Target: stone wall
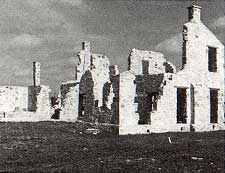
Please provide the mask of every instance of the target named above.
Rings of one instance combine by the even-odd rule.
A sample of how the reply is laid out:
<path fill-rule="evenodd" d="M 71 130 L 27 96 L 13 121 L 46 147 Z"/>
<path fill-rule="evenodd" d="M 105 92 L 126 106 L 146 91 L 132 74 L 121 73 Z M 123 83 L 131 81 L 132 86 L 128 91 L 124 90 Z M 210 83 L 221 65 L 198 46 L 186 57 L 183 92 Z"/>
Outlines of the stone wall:
<path fill-rule="evenodd" d="M 82 76 L 87 71 L 91 64 L 91 57 L 90 46 L 90 42 L 83 42 L 82 45 L 82 49 L 78 54 L 78 58 L 79 62 L 77 66 L 76 67 L 76 77 L 78 77 L 74 80 L 80 81 Z"/>
<path fill-rule="evenodd" d="M 165 75 L 160 73 L 160 74 L 149 75 L 149 74 L 140 75 L 136 75 L 135 82 L 134 80 L 136 87 L 136 92 L 135 103 L 137 103 L 138 104 L 137 111 L 136 111 L 139 115 L 139 119 L 138 124 L 151 124 L 151 114 L 153 111 L 157 111 L 157 103 L 163 93 L 163 89 L 162 85 L 164 76 Z"/>
<path fill-rule="evenodd" d="M 1 113 L 6 112 L 14 112 L 20 110 L 27 111 L 28 109 L 28 89 L 27 87 L 13 86 L 0 86 L 0 111 Z"/>
<path fill-rule="evenodd" d="M 105 113 L 106 114 L 100 114 L 100 122 L 108 123 L 113 124 L 119 124 L 119 78 L 119 71 L 117 66 L 115 65 L 113 65 L 109 67 L 110 73 L 110 81 L 106 82 L 103 87 L 103 103 L 101 111 Z"/>
<path fill-rule="evenodd" d="M 131 133 L 135 133 L 135 129 L 133 132 L 133 130 L 137 125 L 139 118 L 139 116 L 137 112 L 136 113 L 138 104 L 136 103 L 135 102 L 136 90 L 136 86 L 134 83 L 135 77 L 136 76 L 129 71 L 127 71 L 120 74 L 120 75 L 119 102 L 119 133 L 122 134 Z"/>
<path fill-rule="evenodd" d="M 51 90 L 50 90 L 49 86 L 42 85 L 40 86 L 35 86 L 37 87 L 31 86 L 29 86 L 28 89 L 28 110 L 32 112 L 35 112 L 43 116 L 44 117 L 39 117 L 44 120 L 46 119 L 49 119 L 50 109 L 51 105 L 50 104 L 50 98 L 49 94 Z"/>
<path fill-rule="evenodd" d="M 0 120 L 5 121 L 18 121 L 21 117 L 21 121 L 38 121 L 49 120 L 50 118 L 50 107 L 51 109 L 49 94 L 51 90 L 50 90 L 49 86 L 41 85 L 40 84 L 40 62 L 33 62 L 33 82 L 34 82 L 32 86 L 25 87 L 15 86 L 0 86 L 0 111 L 3 115 L 3 119 Z"/>
<path fill-rule="evenodd" d="M 95 100 L 93 88 L 94 88 L 94 83 L 91 71 L 86 71 L 84 75 L 82 76 L 79 87 L 79 119 L 84 120 L 90 121 L 94 121 L 96 119 L 96 115 L 94 115 L 94 111 L 96 106 L 95 105 Z"/>
<path fill-rule="evenodd" d="M 31 86 L 27 87 L 11 86 L 1 86 L 0 89 L 0 112 L 2 118 L 4 118 L 0 120 L 5 121 L 5 120 L 10 121 L 18 121 L 21 117 L 21 121 L 38 121 L 49 120 L 50 118 L 50 105 L 49 94 L 50 90 L 48 86 L 43 86 L 35 87 Z"/>
<path fill-rule="evenodd" d="M 120 89 L 120 75 L 115 75 L 117 76 L 113 76 L 111 80 L 112 84 L 112 92 L 114 93 L 113 95 L 111 107 L 112 115 L 111 123 L 114 124 L 119 124 L 119 105 Z"/>
<path fill-rule="evenodd" d="M 178 73 L 179 76 L 185 76 L 185 79 L 189 81 L 194 85 L 195 91 L 195 106 L 196 104 L 195 117 L 196 121 L 193 125 L 197 131 L 207 130 L 220 129 L 223 127 L 223 119 L 224 113 L 223 114 L 224 91 L 224 66 L 223 68 L 224 60 L 224 46 L 206 26 L 201 22 L 200 17 L 200 13 L 201 9 L 197 6 L 192 6 L 192 10 L 188 9 L 191 13 L 189 18 L 189 22 L 184 24 L 183 29 L 183 33 L 184 49 L 185 49 L 183 57 L 186 57 L 186 63 L 184 62 L 183 66 L 183 70 Z M 210 113 L 210 104 L 209 100 L 210 98 L 209 94 L 211 89 L 218 89 L 218 123 L 216 124 L 209 123 Z M 209 72 L 209 58 L 208 56 L 209 52 L 209 47 L 216 48 L 216 72 Z"/>
<path fill-rule="evenodd" d="M 171 71 L 176 72 L 175 66 L 170 63 L 166 61 L 163 54 L 159 52 L 147 51 L 140 50 L 136 49 L 132 49 L 129 57 L 128 58 L 128 70 L 132 71 L 130 72 L 136 75 L 140 75 L 145 73 L 148 74 L 152 74 L 165 73 L 166 70 L 169 66 Z"/>
<path fill-rule="evenodd" d="M 119 74 L 117 66 L 111 66 L 108 58 L 104 55 L 91 53 L 89 41 L 82 43 L 82 49 L 78 54 L 79 62 L 75 69 L 76 69 L 75 81 L 69 81 L 60 85 L 59 100 L 55 100 L 54 108 L 51 109 L 49 95 L 50 89 L 48 86 L 40 85 L 40 62 L 33 62 L 33 71 L 34 85 L 29 87 L 7 86 L 0 86 L 0 117 L 2 121 L 38 121 L 49 120 L 52 115 L 59 114 L 59 120 L 66 121 L 74 121 L 79 120 L 88 121 L 94 123 L 114 124 L 119 125 L 119 134 L 135 134 L 140 133 L 144 134 L 153 132 L 158 133 L 172 131 L 205 131 L 220 130 L 224 129 L 224 46 L 200 20 L 201 7 L 195 6 L 189 7 L 188 22 L 183 25 L 183 44 L 182 69 L 177 72 L 175 66 L 164 58 L 162 53 L 144 50 L 132 49 L 128 61 L 128 71 Z M 212 99 L 212 90 L 213 96 L 217 98 Z M 212 115 L 214 116 L 212 123 Z"/>
<path fill-rule="evenodd" d="M 109 73 L 104 73 L 104 69 L 101 70 L 93 69 L 85 72 L 85 73 L 82 77 L 79 86 L 79 119 L 95 122 L 106 122 L 110 123 L 111 112 L 109 108 L 106 107 L 106 102 L 104 103 L 103 103 L 107 97 L 108 101 L 113 98 L 109 97 L 110 90 L 111 86 L 111 83 L 109 83 Z M 109 106 L 110 103 L 107 104 Z"/>
<path fill-rule="evenodd" d="M 112 116 L 111 105 L 113 102 L 113 90 L 114 84 L 112 85 L 110 78 L 110 64 L 109 60 L 105 55 L 99 54 L 94 54 L 90 52 L 90 42 L 84 42 L 82 51 L 80 51 L 78 55 L 79 61 L 77 68 L 77 80 L 79 83 L 79 107 L 78 118 L 87 121 L 109 123 L 111 123 Z M 118 70 L 119 69 L 113 69 Z M 115 117 L 114 120 L 115 122 Z"/>
<path fill-rule="evenodd" d="M 65 83 L 63 83 L 60 87 L 61 107 L 60 120 L 65 121 L 71 121 L 75 122 L 77 120 L 78 114 L 79 96 L 79 86 L 77 82 L 73 81 L 69 81 Z"/>
<path fill-rule="evenodd" d="M 41 92 L 37 93 L 36 92 L 37 102 L 36 108 L 37 106 L 36 112 L 39 116 L 40 120 L 50 120 L 50 110 L 51 106 L 50 102 L 50 98 L 49 94 L 51 90 L 50 90 L 49 86 L 41 85 L 40 87 L 40 91 Z"/>
<path fill-rule="evenodd" d="M 41 87 L 39 86 L 33 87 L 35 86 L 28 86 L 28 111 L 35 112 L 37 111 L 37 96 L 40 92 L 41 91 Z"/>
<path fill-rule="evenodd" d="M 110 81 L 109 68 L 109 60 L 106 56 L 99 54 L 92 54 L 91 61 L 92 62 L 91 67 L 90 67 L 94 84 L 93 89 L 95 100 L 99 101 L 98 102 L 98 107 L 104 106 L 103 105 L 102 101 L 103 99 L 103 90 L 104 84 Z"/>
<path fill-rule="evenodd" d="M 172 73 L 170 66 L 168 66 L 169 61 L 165 64 L 161 59 L 155 59 L 150 63 L 145 62 L 140 65 L 140 62 L 136 61 L 139 65 L 133 64 L 134 60 L 129 60 L 130 71 L 125 72 L 120 75 L 120 121 L 119 134 L 129 134 L 158 132 L 179 131 L 201 131 L 224 130 L 224 123 L 223 125 L 224 118 L 223 106 L 224 100 L 224 71 L 223 67 L 224 61 L 224 47 L 208 28 L 201 22 L 199 14 L 189 14 L 189 22 L 185 24 L 183 30 L 183 66 L 181 71 Z M 147 74 L 157 73 L 161 73 L 160 69 L 154 69 L 151 71 L 145 67 L 147 67 L 156 62 L 161 68 L 163 64 L 167 69 L 165 69 L 164 77 L 160 87 L 162 88 L 162 94 L 157 101 L 157 109 L 151 111 L 151 123 L 143 124 L 138 124 L 140 113 L 136 104 L 135 98 L 138 95 L 137 90 L 138 85 L 135 81 L 137 74 L 143 76 Z M 213 89 L 218 91 L 218 108 L 217 112 L 218 116 L 218 122 L 214 123 L 210 122 L 210 90 Z M 179 103 L 177 103 L 178 97 L 178 89 L 182 89 L 186 91 L 185 113 L 183 114 L 185 121 L 179 123 L 177 115 Z M 213 47 L 217 49 L 216 58 L 216 72 L 210 72 L 209 69 L 209 58 L 208 60 L 209 47 Z M 138 57 L 138 59 L 145 59 L 147 51 L 139 52 L 132 57 Z M 194 13 L 199 13 L 199 7 L 193 6 L 191 11 L 189 7 L 189 12 Z M 154 85 L 150 84 L 149 86 L 154 88 Z M 197 11 L 193 9 L 197 7 Z"/>

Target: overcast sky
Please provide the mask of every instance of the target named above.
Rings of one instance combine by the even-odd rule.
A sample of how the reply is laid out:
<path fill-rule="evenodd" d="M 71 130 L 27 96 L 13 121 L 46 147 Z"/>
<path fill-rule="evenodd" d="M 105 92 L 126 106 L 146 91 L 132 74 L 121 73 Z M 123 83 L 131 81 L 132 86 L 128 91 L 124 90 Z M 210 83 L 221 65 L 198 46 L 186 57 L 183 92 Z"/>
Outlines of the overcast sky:
<path fill-rule="evenodd" d="M 58 88 L 61 82 L 74 79 L 74 66 L 77 61 L 76 53 L 81 50 L 81 42 L 87 40 L 91 42 L 91 49 L 93 53 L 100 53 L 104 54 L 110 58 L 112 64 L 118 64 L 121 71 L 125 71 L 127 67 L 127 58 L 131 49 L 134 48 L 145 50 L 159 51 L 165 54 L 165 58 L 178 65 L 181 58 L 180 54 L 182 45 L 181 38 L 182 26 L 187 20 L 187 11 L 186 7 L 190 5 L 191 1 L 177 0 L 174 1 L 170 0 L 128 0 L 66 0 L 0 0 L 0 84 L 3 85 L 20 85 L 24 86 L 32 84 L 32 61 L 41 61 L 41 83 L 52 86 L 50 88 Z M 224 37 L 225 21 L 224 12 L 224 0 L 206 1 L 201 0 L 197 4 L 202 6 L 202 11 L 201 16 L 203 23 L 209 27 L 224 44 Z"/>

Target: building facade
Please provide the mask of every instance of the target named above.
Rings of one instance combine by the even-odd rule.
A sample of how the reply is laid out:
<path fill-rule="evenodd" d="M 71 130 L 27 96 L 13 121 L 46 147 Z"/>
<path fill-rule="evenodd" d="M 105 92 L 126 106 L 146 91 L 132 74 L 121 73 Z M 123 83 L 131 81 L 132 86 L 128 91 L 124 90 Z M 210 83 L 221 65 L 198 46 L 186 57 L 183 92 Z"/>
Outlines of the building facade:
<path fill-rule="evenodd" d="M 224 93 L 224 46 L 200 20 L 201 7 L 197 6 L 192 6 L 188 8 L 188 22 L 183 25 L 183 46 L 182 69 L 176 73 L 174 67 L 170 64 L 155 56 L 149 52 L 149 60 L 146 61 L 146 51 L 133 51 L 131 54 L 131 68 L 126 72 L 120 74 L 120 110 L 119 133 L 125 134 L 177 131 L 207 131 L 224 129 L 224 115 L 223 111 Z M 136 60 L 142 57 L 142 64 L 139 66 L 140 62 Z M 158 69 L 162 69 L 165 63 L 165 71 Z"/>

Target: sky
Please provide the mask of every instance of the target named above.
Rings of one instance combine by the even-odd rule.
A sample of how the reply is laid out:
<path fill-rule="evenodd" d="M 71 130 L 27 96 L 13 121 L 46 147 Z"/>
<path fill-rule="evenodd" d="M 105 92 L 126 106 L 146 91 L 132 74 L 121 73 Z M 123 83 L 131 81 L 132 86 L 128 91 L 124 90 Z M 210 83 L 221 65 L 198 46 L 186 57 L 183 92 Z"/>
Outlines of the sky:
<path fill-rule="evenodd" d="M 110 60 L 112 64 L 118 64 L 121 72 L 127 70 L 127 59 L 132 48 L 153 51 L 159 51 L 163 53 L 166 59 L 170 61 L 179 67 L 181 61 L 182 29 L 182 25 L 187 22 L 187 7 L 191 5 L 191 0 L 104 0 L 0 0 L 0 85 L 16 85 L 23 86 L 32 85 L 32 61 L 41 61 L 41 84 L 50 85 L 53 91 L 57 91 L 61 83 L 70 80 L 74 80 L 75 73 L 74 71 L 77 60 L 77 54 L 81 49 L 81 42 L 86 40 L 91 42 L 91 52 L 96 53 L 105 54 Z M 224 6 L 224 0 L 217 0 L 213 1 L 207 0 L 196 0 L 198 5 L 202 6 L 201 18 L 203 22 L 217 37 L 220 41 L 224 43 L 224 31 L 225 27 Z"/>

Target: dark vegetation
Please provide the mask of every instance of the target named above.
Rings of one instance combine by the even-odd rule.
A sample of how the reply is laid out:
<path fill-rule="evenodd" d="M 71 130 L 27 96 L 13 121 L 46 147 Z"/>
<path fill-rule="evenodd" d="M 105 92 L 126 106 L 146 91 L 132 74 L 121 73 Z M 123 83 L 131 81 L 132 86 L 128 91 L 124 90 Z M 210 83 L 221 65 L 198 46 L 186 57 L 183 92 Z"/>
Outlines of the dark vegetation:
<path fill-rule="evenodd" d="M 90 134 L 85 134 L 84 131 L 88 126 L 80 123 L 50 122 L 26 123 L 9 123 L 0 123 L 0 172 L 91 172 L 205 172 L 224 172 L 224 131 L 201 133 L 170 133 L 142 135 L 133 135 L 119 136 L 104 132 L 96 135 Z M 173 141 L 169 144 L 168 136 Z"/>

